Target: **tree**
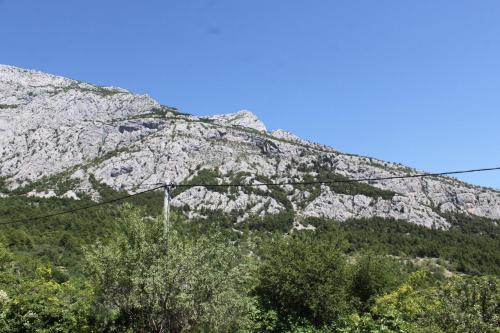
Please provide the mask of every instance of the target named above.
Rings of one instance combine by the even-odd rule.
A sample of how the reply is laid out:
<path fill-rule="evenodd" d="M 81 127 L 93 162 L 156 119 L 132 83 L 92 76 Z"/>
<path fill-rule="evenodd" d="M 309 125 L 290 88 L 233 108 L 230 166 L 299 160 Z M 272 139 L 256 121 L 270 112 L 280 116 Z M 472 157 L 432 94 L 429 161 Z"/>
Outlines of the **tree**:
<path fill-rule="evenodd" d="M 358 310 L 363 311 L 368 310 L 374 297 L 390 290 L 398 285 L 404 275 L 400 264 L 389 258 L 368 254 L 358 258 L 353 268 L 351 289 L 351 293 L 357 300 L 359 304 L 357 304 Z"/>
<path fill-rule="evenodd" d="M 71 281 L 60 283 L 54 280 L 53 271 L 50 266 L 38 268 L 34 279 L 21 279 L 12 274 L 9 278 L 13 280 L 9 285 L 15 285 L 15 289 L 8 292 L 0 290 L 0 331 L 8 333 L 21 332 L 40 332 L 44 333 L 59 332 L 91 332 L 87 320 L 89 313 L 91 296 L 88 288 L 77 286 Z"/>
<path fill-rule="evenodd" d="M 119 237 L 107 245 L 99 244 L 87 250 L 86 256 L 90 275 L 95 279 L 96 287 L 97 306 L 106 312 L 106 317 L 97 319 L 102 325 L 120 330 L 128 327 L 138 332 L 233 331 L 242 325 L 252 301 L 246 296 L 249 285 L 249 276 L 245 269 L 245 261 L 240 257 L 236 248 L 215 237 L 184 237 L 174 229 L 165 233 L 160 219 L 143 219 L 137 213 L 129 209 Z"/>
<path fill-rule="evenodd" d="M 255 293 L 265 309 L 277 311 L 282 329 L 289 329 L 293 322 L 298 321 L 308 322 L 318 327 L 332 322 L 349 311 L 348 293 L 349 289 L 347 273 L 347 263 L 341 252 L 344 244 L 342 239 L 333 237 L 327 239 L 315 237 L 313 233 L 301 232 L 290 236 L 278 238 L 266 247 L 263 252 L 262 262 L 258 270 L 258 280 Z"/>
<path fill-rule="evenodd" d="M 428 272 L 418 271 L 411 275 L 409 281 L 394 291 L 377 298 L 371 310 L 378 318 L 397 318 L 413 324 L 418 328 L 418 332 L 482 333 L 497 333 L 500 326 L 500 280 L 494 276 L 477 277 L 457 276 L 444 281 L 432 281 Z"/>
<path fill-rule="evenodd" d="M 484 333 L 495 333 L 500 331 L 500 279 L 493 276 L 485 276 L 483 277 L 455 277 L 446 282 L 444 286 L 440 288 L 437 294 L 437 299 L 440 300 L 439 306 L 432 312 L 429 318 L 432 323 L 440 327 L 446 332 L 467 333 L 471 332 Z"/>

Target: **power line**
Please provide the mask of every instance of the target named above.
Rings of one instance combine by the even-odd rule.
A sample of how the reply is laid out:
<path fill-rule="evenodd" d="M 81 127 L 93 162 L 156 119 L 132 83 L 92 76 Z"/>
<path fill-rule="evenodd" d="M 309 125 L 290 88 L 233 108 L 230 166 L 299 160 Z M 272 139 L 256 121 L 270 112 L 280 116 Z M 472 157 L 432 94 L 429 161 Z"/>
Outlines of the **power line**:
<path fill-rule="evenodd" d="M 194 187 L 198 186 L 209 187 L 246 187 L 269 186 L 300 185 L 315 185 L 322 184 L 345 183 L 352 183 L 364 181 L 375 181 L 399 179 L 433 177 L 457 174 L 461 174 L 482 172 L 500 170 L 500 167 L 495 167 L 493 168 L 473 169 L 467 170 L 436 173 L 429 173 L 409 175 L 371 178 L 346 179 L 321 181 L 303 182 L 262 183 L 248 184 L 204 184 L 173 184 L 167 185 L 158 183 L 149 185 L 161 185 L 151 189 L 120 197 L 111 200 L 77 208 L 46 215 L 38 216 L 31 218 L 0 222 L 0 225 L 27 223 L 52 217 L 84 210 L 89 209 L 123 200 L 146 193 L 155 191 L 162 188 L 183 187 Z"/>
<path fill-rule="evenodd" d="M 232 183 L 207 185 L 209 184 L 183 184 L 173 185 L 176 187 L 193 187 L 197 186 L 212 187 L 247 187 L 270 186 L 299 185 L 315 185 L 322 184 L 345 183 L 352 183 L 366 181 L 374 181 L 389 180 L 411 178 L 416 178 L 433 177 L 457 174 L 475 173 L 489 171 L 500 170 L 500 167 L 495 167 L 493 168 L 473 169 L 467 170 L 436 173 L 427 173 L 410 175 L 369 178 L 346 179 L 338 180 L 322 180 L 307 182 L 292 182 L 272 183 L 236 184 Z"/>
<path fill-rule="evenodd" d="M 79 211 L 97 207 L 116 202 L 130 198 L 139 195 L 157 190 L 165 187 L 164 185 L 158 187 L 128 195 L 105 201 L 94 204 L 81 207 L 69 210 L 61 211 L 51 214 L 38 216 L 30 218 L 8 221 L 4 222 L 0 222 L 0 225 L 19 224 L 32 222 L 48 218 L 71 213 Z"/>

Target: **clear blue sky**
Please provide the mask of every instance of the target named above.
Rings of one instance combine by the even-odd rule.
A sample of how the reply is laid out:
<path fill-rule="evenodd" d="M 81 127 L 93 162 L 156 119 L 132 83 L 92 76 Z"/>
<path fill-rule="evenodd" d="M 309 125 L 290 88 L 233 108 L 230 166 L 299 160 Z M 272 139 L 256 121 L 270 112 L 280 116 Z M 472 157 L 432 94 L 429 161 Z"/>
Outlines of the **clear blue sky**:
<path fill-rule="evenodd" d="M 284 128 L 306 138 L 335 147 L 343 151 L 394 161 L 429 171 L 440 171 L 480 167 L 500 166 L 500 0 L 370 1 L 290 0 L 158 1 L 94 0 L 78 1 L 0 0 L 0 63 L 36 69 L 102 85 L 116 85 L 137 92 L 150 94 L 160 102 L 199 115 L 232 112 L 244 108 L 254 111 L 271 129 Z M 492 172 L 464 177 L 469 182 L 500 188 L 500 172 Z"/>

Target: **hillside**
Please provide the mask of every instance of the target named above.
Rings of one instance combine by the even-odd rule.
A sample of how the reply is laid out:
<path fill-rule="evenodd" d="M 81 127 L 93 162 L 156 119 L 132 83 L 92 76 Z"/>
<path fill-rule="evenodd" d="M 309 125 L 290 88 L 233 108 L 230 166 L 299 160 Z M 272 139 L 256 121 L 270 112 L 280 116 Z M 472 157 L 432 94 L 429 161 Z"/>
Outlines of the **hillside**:
<path fill-rule="evenodd" d="M 104 184 L 116 190 L 124 189 L 132 193 L 145 188 L 145 184 L 169 182 L 184 183 L 202 180 L 209 183 L 293 182 L 395 176 L 417 174 L 417 170 L 392 163 L 340 152 L 332 148 L 303 140 L 283 130 L 268 131 L 263 123 L 249 111 L 209 117 L 199 117 L 180 113 L 174 108 L 161 105 L 148 96 L 133 94 L 121 88 L 97 86 L 39 72 L 0 65 L 0 174 L 4 194 L 33 190 L 29 195 L 49 197 L 55 195 L 77 199 L 84 194 L 99 199 L 98 184 Z M 362 184 L 334 184 L 327 186 L 288 186 L 253 189 L 219 189 L 195 187 L 177 192 L 172 205 L 183 208 L 190 217 L 206 216 L 206 210 L 235 216 L 235 223 L 252 217 L 263 217 L 293 212 L 293 220 L 296 226 L 307 217 L 315 217 L 340 220 L 375 217 L 399 219 L 428 227 L 448 228 L 450 224 L 445 217 L 451 213 L 495 219 L 500 219 L 500 192 L 469 185 L 451 178 L 437 178 L 388 180 Z"/>

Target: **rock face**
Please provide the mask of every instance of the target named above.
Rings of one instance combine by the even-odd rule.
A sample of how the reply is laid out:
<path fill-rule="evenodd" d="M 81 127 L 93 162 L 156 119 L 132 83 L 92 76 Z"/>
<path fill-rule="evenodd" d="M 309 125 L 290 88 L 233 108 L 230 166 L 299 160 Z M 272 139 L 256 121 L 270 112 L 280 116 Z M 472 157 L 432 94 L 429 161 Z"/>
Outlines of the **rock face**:
<path fill-rule="evenodd" d="M 247 110 L 241 110 L 241 111 L 234 113 L 222 115 L 217 115 L 207 118 L 212 120 L 216 123 L 225 125 L 229 124 L 230 125 L 243 127 L 256 130 L 262 132 L 266 132 L 267 129 L 264 123 L 257 118 L 253 113 Z"/>
<path fill-rule="evenodd" d="M 96 195 L 95 180 L 117 189 L 126 188 L 131 192 L 139 191 L 152 184 L 167 181 L 178 183 L 193 181 L 225 183 L 234 182 L 250 184 L 274 182 L 296 182 L 323 179 L 383 177 L 416 174 L 416 170 L 374 159 L 341 153 L 335 149 L 303 140 L 283 130 L 268 132 L 265 126 L 255 115 L 248 111 L 210 117 L 198 117 L 179 113 L 175 109 L 162 106 L 146 95 L 136 95 L 120 88 L 100 87 L 38 72 L 0 65 L 0 176 L 5 184 L 4 195 L 10 190 L 27 187 L 34 183 L 40 186 L 29 195 L 54 195 L 63 181 L 70 182 L 77 188 Z M 297 224 L 307 217 L 322 217 L 340 220 L 377 216 L 404 220 L 429 227 L 448 227 L 445 213 L 460 213 L 500 220 L 500 192 L 469 185 L 451 178 L 435 177 L 386 180 L 360 186 L 261 186 L 253 188 L 216 188 L 192 187 L 176 195 L 172 204 L 188 208 L 191 216 L 202 210 L 219 210 L 226 213 L 239 212 L 239 221 L 251 216 L 263 216 L 293 210 Z M 77 199 L 79 191 L 66 192 L 66 197 Z"/>

